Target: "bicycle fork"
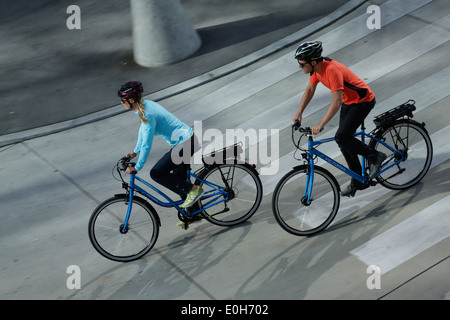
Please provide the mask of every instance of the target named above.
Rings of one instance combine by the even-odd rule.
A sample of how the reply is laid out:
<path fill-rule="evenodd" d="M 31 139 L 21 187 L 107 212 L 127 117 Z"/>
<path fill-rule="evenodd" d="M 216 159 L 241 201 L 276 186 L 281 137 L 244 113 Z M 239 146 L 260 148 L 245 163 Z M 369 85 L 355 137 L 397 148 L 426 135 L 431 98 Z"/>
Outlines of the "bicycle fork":
<path fill-rule="evenodd" d="M 314 161 L 312 156 L 313 155 L 308 152 L 304 153 L 303 156 L 307 162 L 306 175 L 306 180 L 305 189 L 301 202 L 303 205 L 308 206 L 311 204 L 312 198 L 311 196 L 312 192 L 313 185 L 314 179 Z"/>
<path fill-rule="evenodd" d="M 120 227 L 120 232 L 123 234 L 127 233 L 128 229 L 128 225 L 132 209 L 133 200 L 134 192 L 135 175 L 131 173 L 130 180 L 130 185 L 126 184 L 122 186 L 126 189 L 128 201 L 127 212 L 124 223 Z"/>

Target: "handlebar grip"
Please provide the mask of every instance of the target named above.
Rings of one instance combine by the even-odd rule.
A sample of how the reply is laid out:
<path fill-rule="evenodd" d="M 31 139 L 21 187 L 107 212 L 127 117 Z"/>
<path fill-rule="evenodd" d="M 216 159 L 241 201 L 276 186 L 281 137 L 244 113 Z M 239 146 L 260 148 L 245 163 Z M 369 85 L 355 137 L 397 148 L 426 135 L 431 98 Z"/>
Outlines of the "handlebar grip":
<path fill-rule="evenodd" d="M 133 162 L 128 162 L 132 159 L 131 158 L 130 156 L 123 156 L 118 162 L 118 167 L 121 171 L 125 171 L 127 167 L 133 167 L 137 164 Z"/>
<path fill-rule="evenodd" d="M 294 124 L 292 126 L 293 129 L 298 130 L 301 126 L 301 124 L 299 120 L 295 120 Z"/>

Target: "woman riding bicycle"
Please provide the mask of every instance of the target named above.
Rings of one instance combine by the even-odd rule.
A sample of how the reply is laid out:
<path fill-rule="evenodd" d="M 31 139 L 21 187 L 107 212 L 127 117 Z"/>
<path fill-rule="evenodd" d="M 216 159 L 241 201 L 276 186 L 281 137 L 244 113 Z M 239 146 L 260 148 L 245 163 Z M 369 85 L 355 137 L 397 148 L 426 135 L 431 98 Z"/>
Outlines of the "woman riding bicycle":
<path fill-rule="evenodd" d="M 349 167 L 353 172 L 361 174 L 362 170 L 358 155 L 363 155 L 369 162 L 371 168 L 367 179 L 372 179 L 379 172 L 386 155 L 373 149 L 356 138 L 353 135 L 375 105 L 375 96 L 370 87 L 354 74 L 350 69 L 338 62 L 326 57 L 322 57 L 322 43 L 318 41 L 302 43 L 296 50 L 295 57 L 304 73 L 310 73 L 309 83 L 303 95 L 298 111 L 292 120 L 301 122 L 303 112 L 311 100 L 315 92 L 317 84 L 320 82 L 332 91 L 332 101 L 326 113 L 318 124 L 312 128 L 312 134 L 318 134 L 341 108 L 339 126 L 335 136 L 335 140 L 339 146 Z M 355 192 L 368 187 L 353 178 L 348 188 L 340 192 L 344 196 L 354 196 Z"/>
<path fill-rule="evenodd" d="M 157 103 L 152 101 L 143 99 L 142 94 L 144 90 L 141 82 L 137 81 L 131 81 L 122 85 L 118 91 L 121 102 L 127 110 L 132 110 L 140 117 L 140 125 L 136 148 L 126 154 L 132 158 L 139 156 L 136 166 L 127 168 L 126 172 L 130 174 L 142 169 L 149 155 L 151 149 L 154 136 L 159 136 L 165 139 L 167 143 L 172 147 L 154 166 L 150 171 L 150 175 L 152 179 L 172 191 L 178 194 L 181 198 L 186 200 L 180 207 L 185 208 L 192 206 L 200 196 L 203 191 L 201 187 L 193 184 L 187 179 L 186 167 L 189 163 L 191 157 L 199 148 L 197 138 L 193 133 L 193 129 L 182 122 L 167 110 Z"/>

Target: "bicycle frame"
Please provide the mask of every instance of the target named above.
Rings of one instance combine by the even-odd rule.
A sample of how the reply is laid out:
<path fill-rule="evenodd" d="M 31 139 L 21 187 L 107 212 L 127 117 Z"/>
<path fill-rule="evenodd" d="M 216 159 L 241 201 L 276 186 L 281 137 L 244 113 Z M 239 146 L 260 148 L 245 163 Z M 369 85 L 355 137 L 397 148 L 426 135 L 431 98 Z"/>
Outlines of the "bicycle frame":
<path fill-rule="evenodd" d="M 309 173 L 307 173 L 307 180 L 304 194 L 307 203 L 310 203 L 312 189 L 314 178 L 314 156 L 317 156 L 354 179 L 362 183 L 367 183 L 367 174 L 365 170 L 365 163 L 366 159 L 362 156 L 362 173 L 360 174 L 356 173 L 340 163 L 336 161 L 317 149 L 319 145 L 330 142 L 335 141 L 334 137 L 317 140 L 313 140 L 312 135 L 309 134 L 308 142 L 307 159 L 309 167 Z M 377 176 L 388 170 L 394 166 L 405 160 L 402 152 L 392 147 L 382 140 L 375 138 L 373 135 L 366 133 L 363 127 L 360 132 L 356 132 L 353 136 L 355 137 L 360 136 L 363 143 L 365 143 L 365 138 L 367 137 L 380 143 L 395 154 L 399 154 L 399 158 L 396 162 L 393 156 L 386 160 Z"/>
<path fill-rule="evenodd" d="M 126 230 L 131 212 L 134 194 L 135 191 L 143 195 L 153 202 L 160 206 L 168 208 L 173 207 L 177 209 L 183 216 L 188 217 L 188 213 L 179 206 L 184 202 L 184 200 L 174 201 L 168 196 L 156 187 L 147 181 L 131 173 L 130 178 L 130 182 L 127 189 L 129 194 L 129 199 L 128 210 L 122 230 Z M 214 189 L 205 192 L 199 200 L 204 200 L 209 198 L 213 198 L 203 205 L 202 209 L 191 212 L 190 215 L 195 215 L 206 209 L 228 200 L 228 194 L 225 190 L 225 188 L 205 180 L 200 179 L 197 175 L 188 170 L 188 177 L 192 177 Z M 160 200 L 135 183 L 138 181 L 146 186 L 150 188 L 164 198 L 167 202 Z M 224 198 L 216 202 L 216 200 L 222 197 Z"/>

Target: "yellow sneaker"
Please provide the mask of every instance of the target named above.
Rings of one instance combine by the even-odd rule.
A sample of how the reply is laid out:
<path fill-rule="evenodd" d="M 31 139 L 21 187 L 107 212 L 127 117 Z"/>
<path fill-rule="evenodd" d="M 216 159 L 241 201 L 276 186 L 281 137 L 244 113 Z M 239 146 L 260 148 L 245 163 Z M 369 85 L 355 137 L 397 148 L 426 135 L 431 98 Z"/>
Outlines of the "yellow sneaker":
<path fill-rule="evenodd" d="M 180 207 L 182 208 L 186 208 L 192 206 L 200 197 L 203 193 L 203 189 L 199 186 L 196 186 L 198 187 L 194 190 L 189 192 L 185 201 Z"/>

